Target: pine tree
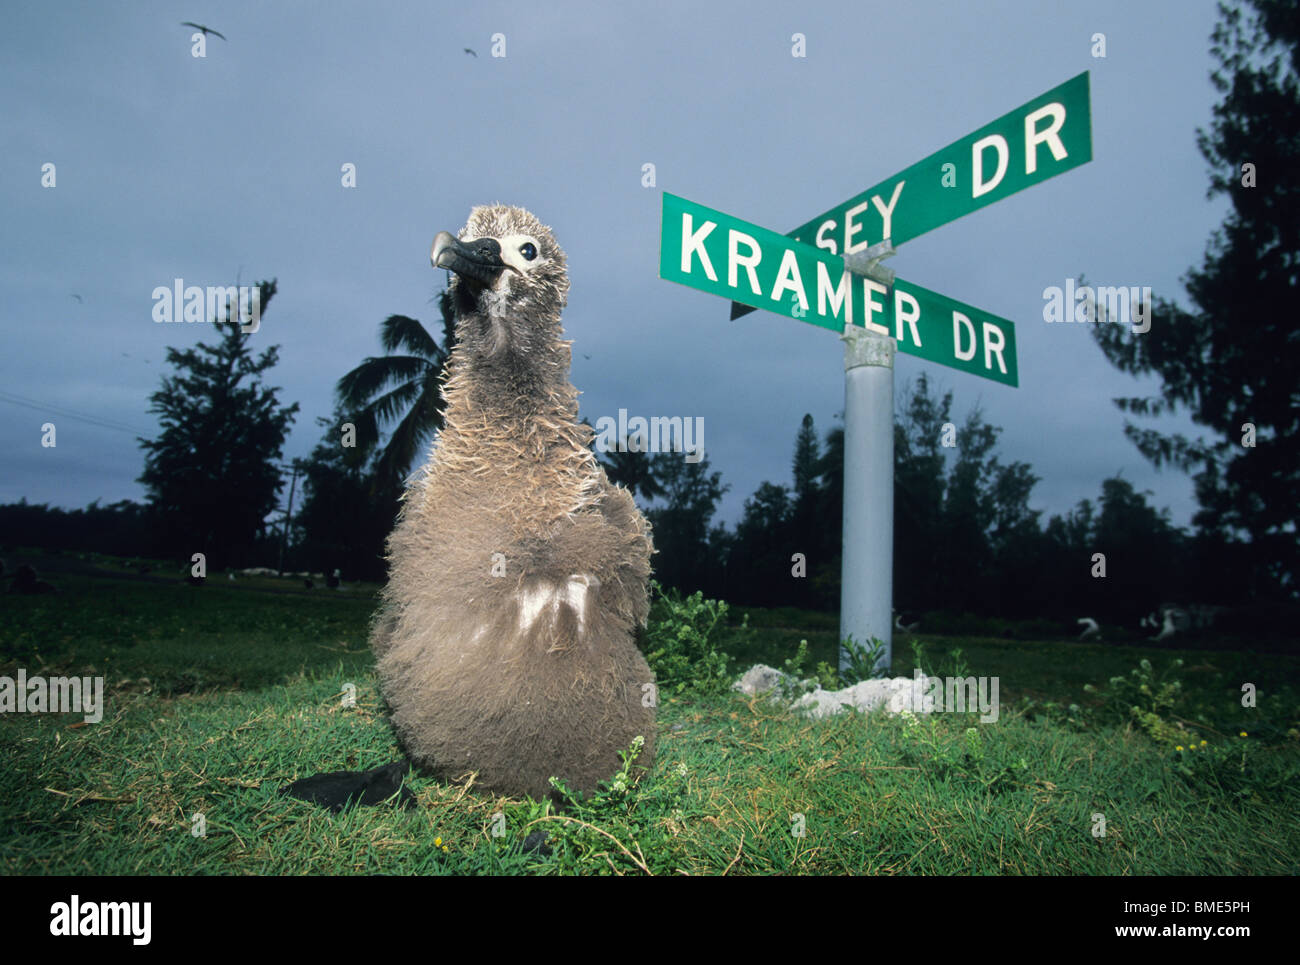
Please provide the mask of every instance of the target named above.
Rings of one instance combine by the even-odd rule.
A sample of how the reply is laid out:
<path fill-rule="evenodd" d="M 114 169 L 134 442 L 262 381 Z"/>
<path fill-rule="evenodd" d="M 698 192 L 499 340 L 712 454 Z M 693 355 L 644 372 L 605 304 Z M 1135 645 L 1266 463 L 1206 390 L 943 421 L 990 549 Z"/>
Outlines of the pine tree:
<path fill-rule="evenodd" d="M 1300 167 L 1300 19 L 1295 0 L 1251 0 L 1252 11 L 1221 5 L 1211 51 L 1220 64 L 1210 77 L 1223 98 L 1215 107 L 1210 131 L 1199 131 L 1199 147 L 1211 170 L 1209 196 L 1226 195 L 1232 206 L 1223 227 L 1212 235 L 1200 268 L 1190 271 L 1184 281 L 1194 309 L 1186 311 L 1170 300 L 1156 299 L 1149 332 L 1141 333 L 1119 324 L 1098 324 L 1092 331 L 1104 353 L 1123 372 L 1155 375 L 1162 381 L 1158 396 L 1116 399 L 1121 409 L 1136 416 L 1155 416 L 1182 409 L 1211 436 L 1193 440 L 1128 423 L 1124 432 L 1155 465 L 1171 464 L 1194 474 L 1199 511 L 1193 519 L 1203 536 L 1227 546 L 1243 533 L 1252 545 L 1256 594 L 1294 594 L 1300 573 L 1297 530 L 1300 525 L 1300 384 L 1294 311 L 1300 260 L 1300 195 L 1294 174 Z"/>
<path fill-rule="evenodd" d="M 272 345 L 255 358 L 249 346 L 254 332 L 243 332 L 229 304 L 224 317 L 211 321 L 219 340 L 187 349 L 167 348 L 167 360 L 178 372 L 163 379 L 161 388 L 151 396 L 150 411 L 158 414 L 163 430 L 156 440 L 139 440 L 146 453 L 145 468 L 139 480 L 148 490 L 152 510 L 160 524 L 168 549 L 188 559 L 195 553 L 204 553 L 208 570 L 242 564 L 277 504 L 283 477 L 279 467 L 283 446 L 299 405 L 280 406 L 276 388 L 264 385 L 260 377 L 278 362 L 278 347 Z M 263 313 L 276 292 L 276 281 L 260 282 L 260 303 Z"/>

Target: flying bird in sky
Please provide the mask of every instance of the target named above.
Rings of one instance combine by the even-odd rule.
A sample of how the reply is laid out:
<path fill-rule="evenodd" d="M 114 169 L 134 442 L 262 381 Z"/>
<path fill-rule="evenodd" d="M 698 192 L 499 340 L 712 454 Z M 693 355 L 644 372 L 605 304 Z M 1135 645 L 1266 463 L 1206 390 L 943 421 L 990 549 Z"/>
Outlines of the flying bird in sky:
<path fill-rule="evenodd" d="M 186 21 L 181 23 L 181 25 L 192 27 L 200 31 L 206 35 L 211 34 L 225 41 L 227 39 L 219 32 L 200 24 Z"/>
<path fill-rule="evenodd" d="M 463 48 L 464 52 L 468 54 L 477 58 L 477 55 L 475 51 L 467 47 L 468 48 Z"/>

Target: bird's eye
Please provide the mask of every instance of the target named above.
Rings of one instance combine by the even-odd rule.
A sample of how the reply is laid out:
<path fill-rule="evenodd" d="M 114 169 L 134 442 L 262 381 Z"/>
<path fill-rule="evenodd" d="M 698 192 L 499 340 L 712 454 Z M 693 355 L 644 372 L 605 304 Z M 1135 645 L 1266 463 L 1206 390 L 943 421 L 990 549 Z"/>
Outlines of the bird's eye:
<path fill-rule="evenodd" d="M 530 242 L 520 246 L 519 250 L 525 259 L 530 261 L 536 259 L 538 252 L 536 246 Z"/>

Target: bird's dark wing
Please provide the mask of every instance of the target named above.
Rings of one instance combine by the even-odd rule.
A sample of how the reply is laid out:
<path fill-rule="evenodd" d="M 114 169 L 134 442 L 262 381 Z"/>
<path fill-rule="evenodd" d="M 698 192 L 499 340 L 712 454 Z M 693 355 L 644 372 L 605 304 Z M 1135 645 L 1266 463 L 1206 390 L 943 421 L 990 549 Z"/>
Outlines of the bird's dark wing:
<path fill-rule="evenodd" d="M 366 771 L 347 771 L 324 773 L 301 779 L 282 789 L 281 793 L 339 812 L 350 804 L 369 806 L 377 805 L 397 795 L 396 804 L 403 809 L 416 806 L 415 796 L 404 784 L 404 779 L 410 768 L 409 762 L 401 761 Z"/>
<path fill-rule="evenodd" d="M 224 35 L 217 31 L 200 24 L 186 21 L 188 22 L 181 22 L 181 25 L 192 27 L 206 34 L 210 33 L 218 37 L 224 41 L 228 39 Z"/>

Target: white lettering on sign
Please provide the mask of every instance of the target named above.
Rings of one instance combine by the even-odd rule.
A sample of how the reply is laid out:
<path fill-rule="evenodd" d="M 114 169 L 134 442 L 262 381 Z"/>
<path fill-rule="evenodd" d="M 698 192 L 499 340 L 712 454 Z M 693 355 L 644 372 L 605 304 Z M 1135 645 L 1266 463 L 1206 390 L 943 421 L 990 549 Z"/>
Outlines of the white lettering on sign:
<path fill-rule="evenodd" d="M 839 316 L 841 306 L 845 306 L 844 324 L 853 324 L 853 316 L 851 290 L 851 274 L 846 270 L 841 273 L 838 286 L 832 293 L 829 272 L 824 262 L 817 261 L 818 313 L 823 316 Z M 829 301 L 829 312 L 826 306 Z"/>
<path fill-rule="evenodd" d="M 1009 152 L 1006 141 L 1002 136 L 993 134 L 974 142 L 972 146 L 972 198 L 978 197 L 994 189 L 1004 177 L 1008 166 Z M 997 153 L 997 168 L 993 177 L 986 181 L 983 177 L 983 159 L 985 151 L 991 146 Z"/>
<path fill-rule="evenodd" d="M 917 329 L 916 324 L 920 317 L 920 306 L 914 297 L 897 288 L 895 288 L 895 339 L 899 341 L 903 340 L 903 325 L 907 324 L 910 328 L 912 341 L 915 346 L 921 347 L 921 342 Z"/>
<path fill-rule="evenodd" d="M 998 365 L 1001 372 L 1005 375 L 1007 371 L 1003 355 L 1005 344 L 1005 337 L 1001 329 L 985 320 L 982 325 L 985 344 L 984 365 L 986 369 L 992 370 L 991 355 L 996 354 L 998 358 Z"/>
<path fill-rule="evenodd" d="M 728 233 L 728 285 L 733 288 L 738 287 L 738 268 L 743 265 L 747 272 L 752 293 L 756 295 L 761 294 L 760 288 L 755 268 L 761 259 L 761 252 L 757 241 L 751 236 L 731 228 Z M 739 246 L 742 242 L 749 247 L 749 254 L 743 258 L 739 253 Z"/>
<path fill-rule="evenodd" d="M 1067 157 L 1067 152 L 1058 134 L 1066 119 L 1066 110 L 1061 103 L 1051 103 L 1026 116 L 1024 124 L 1026 152 L 1025 161 L 1025 171 L 1027 175 L 1035 174 L 1037 167 L 1037 144 L 1047 142 L 1054 160 L 1059 162 Z M 1051 125 L 1043 131 L 1039 132 L 1035 130 L 1038 120 L 1049 116 L 1053 118 Z"/>
<path fill-rule="evenodd" d="M 898 284 L 890 287 L 870 277 L 856 274 L 824 256 L 815 260 L 815 307 L 802 270 L 813 267 L 800 261 L 799 244 L 778 245 L 753 233 L 729 227 L 726 232 L 727 285 L 743 298 L 794 306 L 793 317 L 800 318 L 813 311 L 822 319 L 836 321 L 827 327 L 858 325 L 875 334 L 893 338 L 900 348 L 911 350 L 929 349 L 925 357 L 940 349 L 941 337 L 937 332 L 924 344 L 922 334 L 924 326 L 942 324 L 937 316 L 952 313 L 952 363 L 972 363 L 990 373 L 1009 374 L 1010 337 L 1007 330 L 973 310 L 931 307 L 924 292 L 908 291 Z M 724 257 L 719 221 L 705 219 L 697 226 L 690 213 L 682 212 L 682 272 L 703 274 L 716 283 L 715 260 Z M 889 217 L 902 191 L 897 187 L 888 203 L 882 202 L 875 209 L 884 217 Z M 855 216 L 846 220 L 852 233 L 842 239 L 853 244 L 862 227 Z M 1050 144 L 1052 139 L 1045 128 L 1038 142 Z M 760 281 L 759 268 L 766 264 L 768 273 Z M 841 239 L 827 238 L 830 247 L 836 247 Z M 822 230 L 830 233 L 835 227 L 828 222 Z M 862 288 L 854 292 L 859 278 Z"/>
<path fill-rule="evenodd" d="M 873 293 L 883 295 L 888 294 L 888 287 L 866 276 L 862 277 L 863 285 L 864 311 L 864 326 L 868 331 L 887 336 L 891 334 L 887 328 L 872 321 L 872 317 L 875 313 L 883 311 L 885 307 L 883 303 L 874 301 L 872 297 Z"/>
<path fill-rule="evenodd" d="M 976 350 L 976 335 L 974 327 L 969 318 L 960 312 L 953 311 L 953 336 L 954 354 L 957 359 L 963 361 L 969 361 L 974 358 Z M 970 347 L 963 349 L 961 336 L 964 331 L 966 333 Z"/>
<path fill-rule="evenodd" d="M 794 251 L 787 248 L 784 253 L 771 296 L 772 300 L 781 300 L 782 293 L 788 290 L 795 293 L 802 309 L 806 311 L 809 306 Z"/>
<path fill-rule="evenodd" d="M 864 202 L 849 209 L 845 214 L 844 250 L 846 254 L 869 247 L 869 241 L 865 239 L 855 243 L 853 237 L 861 226 L 854 223 L 856 216 L 866 211 L 869 206 L 869 200 Z"/>
<path fill-rule="evenodd" d="M 898 201 L 906 181 L 899 181 L 892 194 L 888 207 L 882 205 L 879 196 L 872 196 L 872 202 L 882 218 L 882 229 L 881 240 L 889 239 L 891 235 L 893 211 Z"/>
<path fill-rule="evenodd" d="M 833 255 L 839 253 L 834 239 L 822 237 L 828 230 L 832 231 L 837 227 L 837 222 L 833 219 L 823 222 L 816 235 L 816 246 L 829 251 Z"/>
<path fill-rule="evenodd" d="M 873 206 L 881 220 L 879 235 L 875 240 L 880 241 L 890 238 L 892 230 L 892 217 L 907 180 L 900 180 L 895 185 L 887 204 L 879 195 L 874 195 L 869 199 L 847 210 L 844 215 L 843 252 L 848 254 L 867 248 L 873 243 L 870 235 L 855 241 L 854 237 L 865 229 L 865 225 L 855 219 Z M 841 251 L 835 239 L 827 235 L 838 228 L 838 221 L 832 218 L 825 221 L 819 226 L 815 238 L 815 245 L 835 255 Z"/>
<path fill-rule="evenodd" d="M 691 257 L 693 252 L 698 254 L 706 275 L 710 281 L 717 282 L 717 277 L 704 246 L 704 240 L 717 226 L 715 222 L 706 221 L 699 231 L 692 233 L 693 219 L 690 213 L 683 213 L 682 248 L 681 269 L 683 273 L 689 274 L 691 270 Z"/>

